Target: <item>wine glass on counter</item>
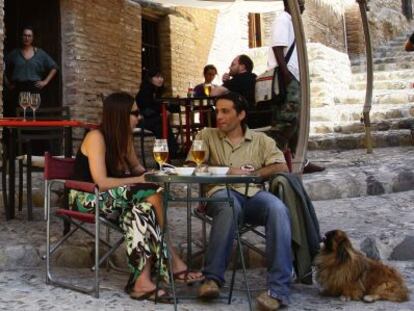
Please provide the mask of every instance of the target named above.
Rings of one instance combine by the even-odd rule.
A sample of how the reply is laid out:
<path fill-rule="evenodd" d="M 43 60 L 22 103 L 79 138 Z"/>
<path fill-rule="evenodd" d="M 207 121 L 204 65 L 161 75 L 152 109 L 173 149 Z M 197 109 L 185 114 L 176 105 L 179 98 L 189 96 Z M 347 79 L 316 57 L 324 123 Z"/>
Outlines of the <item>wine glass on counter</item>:
<path fill-rule="evenodd" d="M 163 164 L 167 161 L 169 153 L 167 141 L 167 139 L 156 139 L 154 144 L 153 151 L 154 158 L 160 167 L 160 174 L 164 173 L 163 172 L 162 167 L 163 169 Z"/>
<path fill-rule="evenodd" d="M 39 93 L 34 93 L 30 95 L 32 96 L 31 97 L 30 106 L 33 111 L 33 119 L 35 122 L 36 118 L 36 111 L 39 107 L 41 102 L 41 97 Z"/>
<path fill-rule="evenodd" d="M 197 170 L 199 171 L 200 166 L 203 162 L 205 158 L 206 150 L 205 151 L 205 146 L 202 140 L 194 140 L 192 144 L 191 153 L 192 157 L 196 163 L 197 165 Z"/>
<path fill-rule="evenodd" d="M 31 96 L 30 92 L 20 92 L 19 95 L 19 104 L 20 106 L 23 110 L 23 120 L 26 121 L 26 109 L 30 106 L 31 102 Z"/>

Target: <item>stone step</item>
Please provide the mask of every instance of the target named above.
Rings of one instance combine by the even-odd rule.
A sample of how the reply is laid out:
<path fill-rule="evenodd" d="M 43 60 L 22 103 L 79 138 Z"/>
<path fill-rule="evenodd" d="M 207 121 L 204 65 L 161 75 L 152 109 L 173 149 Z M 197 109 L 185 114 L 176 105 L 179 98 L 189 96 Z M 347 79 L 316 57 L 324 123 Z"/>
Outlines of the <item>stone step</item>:
<path fill-rule="evenodd" d="M 328 106 L 312 108 L 311 111 L 311 122 L 316 122 L 323 121 L 340 123 L 360 120 L 363 106 L 351 105 L 335 105 L 333 106 Z M 393 118 L 408 118 L 414 116 L 414 103 L 407 103 L 405 104 L 397 104 L 393 105 L 383 104 L 377 104 L 372 106 L 370 114 L 371 120 L 375 122 Z"/>
<path fill-rule="evenodd" d="M 309 136 L 308 145 L 309 150 L 348 150 L 365 148 L 365 133 L 354 133 L 350 134 L 334 133 L 329 133 L 327 134 L 315 134 Z M 373 131 L 371 134 L 374 147 L 385 147 L 408 146 L 414 145 L 414 131 L 409 129 L 398 129 L 400 130 L 378 131 Z"/>
<path fill-rule="evenodd" d="M 325 171 L 316 173 L 303 175 L 303 182 L 312 200 L 332 200 L 340 198 L 360 197 L 370 195 L 377 195 L 396 192 L 414 190 L 414 167 L 412 164 L 414 160 L 414 146 L 409 146 L 405 147 L 385 148 L 375 148 L 371 154 L 367 154 L 366 149 L 361 149 L 342 151 L 325 150 L 313 151 L 308 152 L 308 157 L 311 161 L 326 167 Z"/>
<path fill-rule="evenodd" d="M 412 63 L 414 60 L 414 54 L 405 52 L 405 56 L 404 54 L 398 55 L 392 55 L 384 57 L 377 57 L 373 56 L 373 64 L 381 64 L 404 63 Z M 364 67 L 365 69 L 366 63 L 366 59 L 360 58 L 362 59 L 356 59 L 351 62 L 351 66 L 356 68 L 360 67 Z"/>
<path fill-rule="evenodd" d="M 408 69 L 399 69 L 401 70 L 383 71 L 374 72 L 374 81 L 393 80 L 412 80 L 414 83 L 414 70 Z M 363 73 L 355 73 L 351 76 L 355 82 L 366 81 L 366 72 L 361 72 Z"/>
<path fill-rule="evenodd" d="M 414 85 L 412 79 L 404 80 L 400 79 L 402 80 L 374 80 L 373 86 L 374 90 L 393 90 L 412 89 Z M 366 81 L 356 81 L 358 82 L 353 82 L 350 86 L 351 91 L 352 90 L 361 90 L 365 91 L 366 87 Z"/>
<path fill-rule="evenodd" d="M 414 102 L 414 89 L 401 89 L 399 90 L 374 90 L 373 94 L 372 103 L 373 105 L 378 104 L 401 104 Z M 339 103 L 344 104 L 363 104 L 365 101 L 365 91 L 349 90 L 344 98 L 339 98 Z"/>
<path fill-rule="evenodd" d="M 373 70 L 376 71 L 387 71 L 405 69 L 410 69 L 414 68 L 414 65 L 413 61 L 405 62 L 401 61 L 403 62 L 385 63 L 378 63 L 373 65 Z M 353 73 L 358 73 L 367 71 L 366 70 L 366 66 L 364 65 L 360 65 L 362 66 L 352 66 L 351 68 Z"/>
<path fill-rule="evenodd" d="M 365 131 L 363 123 L 359 121 L 357 122 L 345 122 L 337 123 L 329 121 L 324 121 L 320 122 L 310 122 L 310 135 L 316 134 L 339 133 L 348 134 L 357 133 L 361 133 Z M 389 119 L 376 122 L 371 122 L 371 131 L 385 131 L 399 129 L 414 129 L 414 117 L 412 118 Z"/>

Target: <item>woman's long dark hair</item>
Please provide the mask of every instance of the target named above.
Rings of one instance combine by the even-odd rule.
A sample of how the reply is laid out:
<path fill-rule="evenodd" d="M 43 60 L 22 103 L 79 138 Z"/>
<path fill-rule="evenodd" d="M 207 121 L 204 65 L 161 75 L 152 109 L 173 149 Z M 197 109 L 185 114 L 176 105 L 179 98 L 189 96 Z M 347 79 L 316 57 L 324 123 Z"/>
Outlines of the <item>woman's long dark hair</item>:
<path fill-rule="evenodd" d="M 106 97 L 103 101 L 103 111 L 102 122 L 100 128 L 104 138 L 106 147 L 105 158 L 108 176 L 121 177 L 124 173 L 121 169 L 125 169 L 128 164 L 126 158 L 132 137 L 130 125 L 130 112 L 135 99 L 132 96 L 124 92 L 116 92 Z"/>

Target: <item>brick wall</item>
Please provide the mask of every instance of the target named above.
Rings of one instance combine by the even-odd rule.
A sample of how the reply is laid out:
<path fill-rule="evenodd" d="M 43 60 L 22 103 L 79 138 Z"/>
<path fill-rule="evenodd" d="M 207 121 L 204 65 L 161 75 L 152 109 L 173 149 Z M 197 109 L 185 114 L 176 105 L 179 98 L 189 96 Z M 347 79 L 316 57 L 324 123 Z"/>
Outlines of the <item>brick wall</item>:
<path fill-rule="evenodd" d="M 120 90 L 136 94 L 141 76 L 141 9 L 139 5 L 126 0 L 95 0 L 91 1 L 75 0 L 61 0 L 62 60 L 63 104 L 71 107 L 72 117 L 96 122 L 100 119 L 102 103 L 99 94 L 107 95 L 113 91 Z"/>
<path fill-rule="evenodd" d="M 175 13 L 170 14 L 161 20 L 159 24 L 160 30 L 160 44 L 162 48 L 161 55 L 161 68 L 166 78 L 166 86 L 168 95 L 175 95 L 186 96 L 189 81 L 194 85 L 203 81 L 202 73 L 203 69 L 207 62 L 208 56 L 212 42 L 214 32 L 217 18 L 217 11 L 182 7 L 177 7 Z"/>

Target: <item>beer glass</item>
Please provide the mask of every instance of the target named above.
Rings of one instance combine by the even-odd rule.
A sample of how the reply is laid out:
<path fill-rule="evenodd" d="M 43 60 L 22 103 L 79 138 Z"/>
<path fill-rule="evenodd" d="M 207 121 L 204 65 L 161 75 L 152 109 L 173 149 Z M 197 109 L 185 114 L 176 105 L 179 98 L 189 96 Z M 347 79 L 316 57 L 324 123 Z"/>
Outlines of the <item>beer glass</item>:
<path fill-rule="evenodd" d="M 211 84 L 204 84 L 204 94 L 208 97 L 210 97 L 211 91 Z"/>
<path fill-rule="evenodd" d="M 167 140 L 165 139 L 156 139 L 154 144 L 153 151 L 153 155 L 155 160 L 158 164 L 160 168 L 160 174 L 162 174 L 162 169 L 163 164 L 167 161 L 169 152 L 168 147 Z"/>
<path fill-rule="evenodd" d="M 205 156 L 206 151 L 205 148 L 204 144 L 202 140 L 194 140 L 192 144 L 191 153 L 192 157 L 196 163 L 197 165 L 197 170 L 199 170 L 200 165 L 203 163 Z"/>

